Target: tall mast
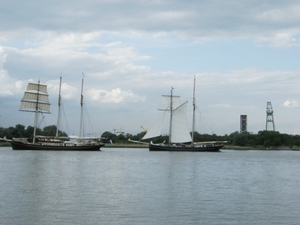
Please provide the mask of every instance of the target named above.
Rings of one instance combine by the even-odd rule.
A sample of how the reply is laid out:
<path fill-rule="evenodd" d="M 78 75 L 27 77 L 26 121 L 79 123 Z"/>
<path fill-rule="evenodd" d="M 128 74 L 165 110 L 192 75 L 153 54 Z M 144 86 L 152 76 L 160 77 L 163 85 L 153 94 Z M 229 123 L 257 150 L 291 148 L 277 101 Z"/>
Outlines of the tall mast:
<path fill-rule="evenodd" d="M 170 119 L 169 134 L 169 144 L 171 144 L 172 136 L 172 122 L 173 106 L 173 101 L 172 97 L 173 99 L 173 93 L 172 95 L 173 91 L 173 87 L 171 87 L 171 91 L 170 106 Z"/>
<path fill-rule="evenodd" d="M 39 96 L 40 84 L 40 80 L 38 81 L 37 94 L 36 100 L 35 113 L 34 125 L 33 138 L 33 143 L 35 143 L 36 130 L 37 126 L 38 118 L 38 112 Z"/>
<path fill-rule="evenodd" d="M 196 79 L 194 75 L 194 81 L 193 96 L 193 114 L 192 129 L 192 143 L 194 142 L 194 138 L 195 122 L 195 111 L 196 107 L 195 100 L 195 87 Z"/>
<path fill-rule="evenodd" d="M 58 133 L 60 122 L 60 115 L 61 109 L 60 111 L 61 101 L 61 87 L 62 77 L 60 77 L 59 91 L 58 102 L 58 113 L 57 122 L 56 133 L 56 137 L 58 137 Z"/>
<path fill-rule="evenodd" d="M 83 134 L 82 135 L 83 125 L 83 89 L 84 77 L 83 79 L 84 75 L 84 73 L 82 78 L 81 93 L 81 98 L 80 103 L 81 107 L 80 120 L 80 126 L 79 137 L 81 138 Z"/>

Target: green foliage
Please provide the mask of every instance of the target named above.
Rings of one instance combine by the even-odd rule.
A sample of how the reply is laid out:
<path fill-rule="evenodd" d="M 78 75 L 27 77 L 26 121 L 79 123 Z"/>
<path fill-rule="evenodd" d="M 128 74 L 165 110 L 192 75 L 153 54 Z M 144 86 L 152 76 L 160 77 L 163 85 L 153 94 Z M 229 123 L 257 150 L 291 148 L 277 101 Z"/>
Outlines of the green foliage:
<path fill-rule="evenodd" d="M 235 135 L 234 134 L 233 140 L 233 144 L 236 145 L 241 146 L 245 146 L 249 145 L 248 134 L 245 132 L 241 133 L 239 133 Z"/>
<path fill-rule="evenodd" d="M 117 135 L 114 134 L 108 131 L 105 131 L 102 135 L 101 137 L 106 139 L 103 141 L 106 143 L 110 143 L 111 140 L 113 143 L 116 143 Z"/>
<path fill-rule="evenodd" d="M 256 134 L 251 133 L 247 132 L 241 132 L 235 131 L 229 135 L 219 136 L 212 134 L 199 134 L 198 132 L 194 132 L 194 142 L 217 141 L 227 141 L 227 144 L 231 145 L 229 144 L 240 146 L 263 146 L 266 148 L 275 148 L 281 146 L 286 146 L 290 147 L 296 146 L 300 146 L 300 135 L 295 135 L 281 134 L 276 131 L 260 131 Z M 159 137 L 153 138 L 147 141 L 152 141 L 156 143 L 168 142 L 168 136 L 161 136 Z M 132 140 L 140 140 L 145 135 L 145 131 L 131 137 Z"/>
<path fill-rule="evenodd" d="M 264 144 L 263 144 L 265 148 L 270 148 L 271 146 L 271 141 L 269 140 L 264 141 Z"/>
<path fill-rule="evenodd" d="M 132 137 L 133 140 L 139 140 L 140 141 L 146 133 L 145 131 L 138 133 L 137 135 L 133 136 Z"/>
<path fill-rule="evenodd" d="M 150 142 L 152 141 L 154 143 L 164 143 L 162 142 L 168 143 L 169 137 L 165 135 L 162 135 L 160 136 L 146 140 L 146 142 Z M 141 139 L 143 138 L 143 137 L 146 133 L 147 132 L 143 132 L 139 133 L 136 135 L 131 136 L 130 139 L 137 141 L 145 141 Z"/>
<path fill-rule="evenodd" d="M 127 138 L 122 134 L 120 134 L 116 136 L 116 138 L 115 142 L 120 143 L 126 143 L 127 142 Z"/>
<path fill-rule="evenodd" d="M 2 128 L 1 126 L 0 131 L 0 137 L 4 137 L 5 135 L 8 139 L 15 138 L 20 138 L 22 137 L 32 139 L 34 127 L 30 126 L 28 126 L 25 130 L 25 126 L 23 125 L 18 124 L 14 127 Z M 37 135 L 50 136 L 55 136 L 56 134 L 56 127 L 57 126 L 53 125 L 51 126 L 44 127 L 43 131 L 39 128 L 36 129 L 36 133 Z M 59 130 L 59 136 L 68 136 L 66 133 Z"/>
<path fill-rule="evenodd" d="M 56 129 L 57 129 L 55 125 L 49 125 L 51 126 L 47 126 L 43 128 L 42 135 L 47 136 L 55 136 L 56 134 Z M 58 136 L 69 136 L 66 133 L 59 130 L 58 132 Z"/>
<path fill-rule="evenodd" d="M 220 136 L 218 136 L 215 134 L 209 135 L 211 134 L 199 134 L 198 132 L 194 132 L 194 142 L 201 142 L 210 141 L 214 141 L 216 140 L 221 141 L 225 140 L 228 141 L 228 137 L 226 134 L 224 137 Z"/>
<path fill-rule="evenodd" d="M 282 134 L 276 131 L 260 131 L 256 134 L 245 132 L 241 133 L 236 131 L 229 135 L 219 136 L 215 134 L 201 134 L 197 132 L 194 132 L 194 142 L 215 141 L 225 141 L 229 144 L 241 146 L 263 146 L 270 149 L 275 148 L 281 146 L 296 147 L 300 147 L 300 135 L 296 135 Z M 6 128 L 0 127 L 0 138 L 5 136 L 10 139 L 14 137 L 16 138 L 23 137 L 30 139 L 32 139 L 33 133 L 33 127 L 29 125 L 26 129 L 24 125 L 18 124 L 14 127 L 10 127 Z M 103 142 L 110 143 L 111 140 L 114 143 L 128 143 L 128 135 L 117 135 L 113 133 L 107 131 L 102 134 L 102 138 L 105 138 Z M 43 127 L 43 130 L 37 128 L 37 135 L 51 136 L 55 136 L 56 132 L 56 126 L 54 125 Z M 155 143 L 168 143 L 169 138 L 166 134 L 158 137 L 147 140 L 147 143 L 151 141 Z M 145 132 L 142 132 L 135 135 L 129 135 L 132 140 L 140 141 L 145 134 Z M 59 136 L 67 136 L 66 132 L 59 131 Z"/>

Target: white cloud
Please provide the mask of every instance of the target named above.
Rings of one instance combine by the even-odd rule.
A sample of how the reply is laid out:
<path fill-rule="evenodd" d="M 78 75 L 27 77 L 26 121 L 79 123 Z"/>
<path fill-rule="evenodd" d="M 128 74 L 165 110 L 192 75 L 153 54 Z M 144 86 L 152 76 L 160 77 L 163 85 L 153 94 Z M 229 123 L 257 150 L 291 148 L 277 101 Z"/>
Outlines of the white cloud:
<path fill-rule="evenodd" d="M 0 82 L 1 86 L 0 91 L 0 96 L 3 97 L 8 96 L 12 96 L 17 92 L 23 87 L 22 82 L 23 81 L 16 81 L 16 79 L 11 78 L 9 75 L 8 71 L 4 69 L 4 65 L 6 61 L 7 55 L 7 54 L 2 46 L 0 46 Z"/>
<path fill-rule="evenodd" d="M 26 4 L 22 1 L 9 2 L 3 5 L 3 12 L 0 17 L 2 24 L 0 31 L 0 39 L 8 41 L 13 37 L 18 37 L 22 38 L 42 32 L 51 34 L 56 31 L 66 35 L 62 43 L 75 40 L 79 37 L 70 35 L 67 33 L 90 33 L 83 38 L 90 40 L 96 38 L 91 33 L 98 36 L 104 33 L 114 34 L 129 33 L 143 34 L 146 33 L 159 37 L 163 33 L 175 34 L 180 36 L 206 40 L 209 39 L 232 38 L 247 38 L 275 43 L 281 40 L 283 34 L 290 38 L 289 45 L 295 44 L 299 44 L 297 36 L 299 35 L 300 29 L 298 24 L 300 3 L 296 0 L 285 2 L 276 2 L 269 0 L 262 2 L 257 0 L 251 1 L 240 1 L 238 2 L 231 0 L 225 2 L 220 0 L 204 1 L 158 1 L 154 2 L 140 1 L 98 1 L 94 0 L 78 4 L 73 4 L 66 1 L 62 1 L 46 2 L 42 4 L 36 3 L 32 9 L 32 4 Z M 31 13 L 33 9 L 35 13 Z"/>
<path fill-rule="evenodd" d="M 119 126 L 125 123 L 128 129 L 134 129 L 131 119 L 141 120 L 146 113 L 159 107 L 161 94 L 169 94 L 171 85 L 175 88 L 174 93 L 191 102 L 194 75 L 197 75 L 196 93 L 199 104 L 198 109 L 210 116 L 217 133 L 230 133 L 239 128 L 239 114 L 248 114 L 249 123 L 264 125 L 266 101 L 271 101 L 276 113 L 276 120 L 288 124 L 295 123 L 288 118 L 297 118 L 297 113 L 281 120 L 280 115 L 287 115 L 287 107 L 298 106 L 300 75 L 298 60 L 300 38 L 299 14 L 300 2 L 295 0 L 284 2 L 267 0 L 263 2 L 257 0 L 249 1 L 220 0 L 202 1 L 185 1 L 181 0 L 169 1 L 98 1 L 94 0 L 73 4 L 67 1 L 41 2 L 34 1 L 31 5 L 19 0 L 7 3 L 1 9 L 0 46 L 0 57 L 1 109 L 8 108 L 9 102 L 19 102 L 28 81 L 40 81 L 48 85 L 51 103 L 55 111 L 60 76 L 63 77 L 62 92 L 63 100 L 69 105 L 79 106 L 82 72 L 86 74 L 84 82 L 84 100 L 93 107 L 92 113 L 98 117 L 101 113 L 98 126 L 106 130 L 111 130 L 110 116 L 114 113 L 114 122 Z M 253 129 L 260 130 L 259 126 L 253 124 Z"/>
<path fill-rule="evenodd" d="M 0 67 L 2 71 L 3 67 L 3 66 L 6 61 L 7 54 L 5 52 L 3 47 L 1 45 L 0 47 Z"/>
<path fill-rule="evenodd" d="M 91 89 L 88 91 L 88 95 L 90 96 L 92 100 L 102 103 L 117 103 L 136 102 L 143 102 L 147 99 L 146 98 L 145 96 L 140 96 L 133 93 L 129 90 L 130 91 L 123 91 L 119 88 L 116 88 L 110 91 L 101 90 Z"/>
<path fill-rule="evenodd" d="M 61 90 L 61 94 L 63 101 L 73 99 L 79 99 L 79 92 L 78 88 L 76 88 L 65 82 L 64 81 L 63 77 L 62 79 Z M 58 96 L 59 92 L 59 79 L 55 79 L 57 80 L 50 80 L 46 82 L 48 89 L 49 95 L 54 96 Z"/>
<path fill-rule="evenodd" d="M 297 101 L 292 101 L 294 100 L 290 101 L 285 101 L 283 104 L 284 107 L 298 107 L 299 106 L 299 102 Z"/>

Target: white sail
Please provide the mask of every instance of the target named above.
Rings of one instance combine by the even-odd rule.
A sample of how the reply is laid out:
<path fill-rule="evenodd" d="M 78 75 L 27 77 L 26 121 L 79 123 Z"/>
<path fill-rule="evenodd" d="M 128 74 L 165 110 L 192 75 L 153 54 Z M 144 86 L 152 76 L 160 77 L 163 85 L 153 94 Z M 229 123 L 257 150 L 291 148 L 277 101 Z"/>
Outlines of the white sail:
<path fill-rule="evenodd" d="M 173 108 L 171 126 L 171 143 L 181 143 L 190 142 L 192 141 L 187 124 L 186 113 L 187 109 L 187 105 L 188 101 L 180 105 L 180 97 L 178 96 L 172 96 L 172 104 Z M 162 126 L 166 113 L 170 108 L 170 106 L 171 96 L 165 95 L 163 95 L 163 101 L 162 107 L 163 113 L 142 139 L 143 140 L 159 136 L 161 133 Z"/>
<path fill-rule="evenodd" d="M 166 110 L 170 108 L 171 102 L 171 95 L 162 95 L 162 105 L 160 110 Z M 180 107 L 180 96 L 172 96 L 172 103 L 173 109 L 178 107 L 179 105 Z"/>
<path fill-rule="evenodd" d="M 141 139 L 143 140 L 148 139 L 150 138 L 159 136 L 161 134 L 161 130 L 162 126 L 166 113 L 166 111 L 162 113 L 162 114 L 154 124 L 147 132 L 146 135 Z"/>
<path fill-rule="evenodd" d="M 173 110 L 172 120 L 171 137 L 171 143 L 181 143 L 190 142 L 192 141 L 191 138 L 187 124 L 186 115 L 187 107 L 187 103 L 189 102 L 186 102 L 181 105 Z"/>

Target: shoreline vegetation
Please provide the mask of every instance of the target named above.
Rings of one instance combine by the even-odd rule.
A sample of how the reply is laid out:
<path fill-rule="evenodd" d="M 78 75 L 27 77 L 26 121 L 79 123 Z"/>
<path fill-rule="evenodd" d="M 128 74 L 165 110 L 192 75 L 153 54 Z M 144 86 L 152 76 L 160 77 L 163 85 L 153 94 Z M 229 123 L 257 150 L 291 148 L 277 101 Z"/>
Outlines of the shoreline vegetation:
<path fill-rule="evenodd" d="M 242 146 L 230 145 L 226 145 L 220 150 L 299 150 L 300 152 L 300 147 L 293 147 L 292 149 L 287 146 L 282 146 L 275 148 L 266 148 L 262 146 L 258 146 L 254 147 L 250 146 Z M 123 144 L 117 143 L 115 144 L 105 144 L 105 146 L 101 148 L 148 148 L 148 145 L 140 144 L 125 143 Z"/>
<path fill-rule="evenodd" d="M 300 135 L 293 135 L 277 132 L 279 131 L 260 131 L 256 134 L 247 132 L 240 132 L 236 131 L 228 135 L 219 136 L 214 134 L 201 134 L 197 132 L 194 132 L 194 142 L 224 141 L 228 143 L 221 149 L 226 150 L 296 150 L 300 151 Z M 146 132 L 144 131 L 134 135 L 126 133 L 117 134 L 106 131 L 101 135 L 99 135 L 102 139 L 105 146 L 101 148 L 148 148 L 148 144 L 144 144 L 129 142 L 128 139 L 135 140 L 141 140 L 144 136 Z M 0 127 L 0 137 L 7 137 L 8 139 L 17 138 L 32 138 L 33 128 L 32 126 L 25 127 L 24 125 L 19 124 L 14 127 L 10 127 L 6 128 Z M 43 129 L 37 129 L 37 135 L 48 136 L 56 136 L 56 125 L 45 126 Z M 148 140 L 154 143 L 162 143 L 169 139 L 167 135 L 161 135 L 161 136 Z M 59 136 L 69 136 L 64 132 L 59 130 L 58 133 Z M 10 143 L 0 142 L 0 146 L 10 146 Z"/>
<path fill-rule="evenodd" d="M 275 148 L 266 148 L 262 146 L 258 146 L 254 147 L 250 146 L 240 146 L 230 145 L 226 145 L 220 150 L 245 150 L 243 151 L 250 150 L 287 150 L 300 151 L 300 147 L 296 147 L 290 148 L 287 146 L 282 146 Z M 118 143 L 110 144 L 106 143 L 101 149 L 108 148 L 106 149 L 113 148 L 148 148 L 148 145 L 142 144 L 123 143 Z M 0 142 L 0 147 L 9 147 L 11 146 L 10 143 L 6 142 Z"/>

